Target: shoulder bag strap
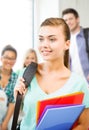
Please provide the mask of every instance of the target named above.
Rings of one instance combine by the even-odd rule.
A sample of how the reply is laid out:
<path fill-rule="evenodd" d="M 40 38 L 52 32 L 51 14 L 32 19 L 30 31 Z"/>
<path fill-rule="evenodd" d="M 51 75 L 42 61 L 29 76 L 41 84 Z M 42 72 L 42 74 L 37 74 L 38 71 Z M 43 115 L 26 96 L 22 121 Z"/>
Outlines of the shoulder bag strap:
<path fill-rule="evenodd" d="M 24 81 L 26 87 L 28 87 L 28 86 L 30 83 L 32 79 L 36 72 L 37 68 L 37 63 L 32 62 L 26 69 L 24 72 L 23 77 L 25 79 L 25 83 Z M 18 92 L 16 100 L 14 112 L 13 119 L 12 126 L 11 130 L 16 130 L 17 123 L 20 109 L 20 106 L 22 101 L 23 95 L 19 94 L 19 92 Z"/>
<path fill-rule="evenodd" d="M 89 59 L 89 41 L 88 37 L 89 33 L 88 35 L 89 31 L 89 28 L 84 28 L 83 30 L 85 39 L 86 45 L 86 49 L 88 56 Z"/>

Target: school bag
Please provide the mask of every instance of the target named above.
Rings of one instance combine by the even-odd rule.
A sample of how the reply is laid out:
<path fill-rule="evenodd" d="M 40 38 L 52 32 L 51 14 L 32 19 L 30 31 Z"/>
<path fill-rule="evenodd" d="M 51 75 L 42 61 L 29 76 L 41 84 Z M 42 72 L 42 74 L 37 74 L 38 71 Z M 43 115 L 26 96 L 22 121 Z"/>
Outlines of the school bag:
<path fill-rule="evenodd" d="M 31 81 L 37 70 L 37 65 L 38 67 L 37 63 L 31 62 L 32 63 L 28 65 L 25 70 L 23 74 L 23 77 L 25 81 L 24 82 L 26 88 L 27 88 Z M 20 110 L 20 106 L 23 98 L 23 95 L 22 95 L 18 92 L 15 105 L 14 113 L 13 117 L 12 126 L 11 130 L 17 130 L 20 128 L 17 128 L 17 123 Z M 19 127 L 20 127 L 20 126 L 19 125 Z"/>
<path fill-rule="evenodd" d="M 85 28 L 83 29 L 85 40 L 86 46 L 86 50 L 88 57 L 89 60 L 89 28 Z"/>

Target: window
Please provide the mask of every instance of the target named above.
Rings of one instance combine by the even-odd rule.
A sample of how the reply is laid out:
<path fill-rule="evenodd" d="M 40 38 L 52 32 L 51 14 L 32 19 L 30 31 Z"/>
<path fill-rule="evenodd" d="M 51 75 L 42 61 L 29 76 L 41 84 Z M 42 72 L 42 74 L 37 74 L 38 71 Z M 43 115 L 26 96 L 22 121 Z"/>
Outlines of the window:
<path fill-rule="evenodd" d="M 2 49 L 5 45 L 10 44 L 16 48 L 18 53 L 17 61 L 14 68 L 17 69 L 21 68 L 21 67 L 23 60 L 24 55 L 27 49 L 33 47 L 33 41 L 32 36 L 33 38 L 32 34 L 33 28 L 32 20 L 33 20 L 32 14 L 33 8 L 32 4 L 33 0 L 0 0 L 0 53 Z"/>

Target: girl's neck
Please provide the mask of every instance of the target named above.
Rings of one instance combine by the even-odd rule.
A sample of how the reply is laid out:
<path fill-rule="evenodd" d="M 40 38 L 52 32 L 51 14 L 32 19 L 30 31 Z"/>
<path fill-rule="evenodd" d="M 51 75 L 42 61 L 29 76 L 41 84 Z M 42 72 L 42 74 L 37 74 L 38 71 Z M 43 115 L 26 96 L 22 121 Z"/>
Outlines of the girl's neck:
<path fill-rule="evenodd" d="M 54 63 L 50 64 L 52 63 L 45 63 L 47 64 L 43 64 L 43 69 L 46 71 L 50 71 L 48 72 L 55 71 L 59 71 L 64 69 L 65 68 L 64 64 L 60 63 L 59 64 L 57 63 L 58 64 Z"/>
<path fill-rule="evenodd" d="M 0 73 L 4 75 L 9 75 L 7 76 L 11 75 L 12 70 L 8 70 L 2 67 L 0 67 Z"/>

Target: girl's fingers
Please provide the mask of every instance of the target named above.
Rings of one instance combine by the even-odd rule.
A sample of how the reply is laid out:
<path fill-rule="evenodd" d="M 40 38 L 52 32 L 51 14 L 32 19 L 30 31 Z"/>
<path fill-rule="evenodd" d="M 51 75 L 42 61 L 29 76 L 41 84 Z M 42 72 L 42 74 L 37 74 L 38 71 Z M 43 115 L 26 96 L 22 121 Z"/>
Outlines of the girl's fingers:
<path fill-rule="evenodd" d="M 20 94 L 25 94 L 26 88 L 24 83 L 24 79 L 22 78 L 21 77 L 18 84 L 14 89 L 14 95 L 16 99 L 17 95 L 18 91 Z"/>

